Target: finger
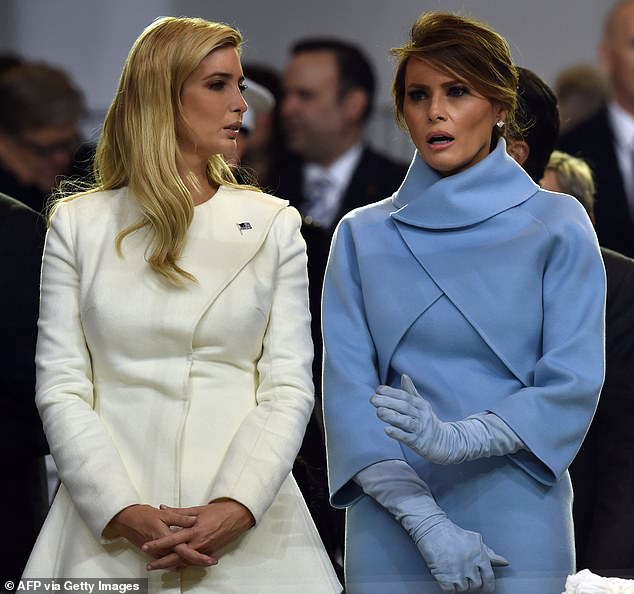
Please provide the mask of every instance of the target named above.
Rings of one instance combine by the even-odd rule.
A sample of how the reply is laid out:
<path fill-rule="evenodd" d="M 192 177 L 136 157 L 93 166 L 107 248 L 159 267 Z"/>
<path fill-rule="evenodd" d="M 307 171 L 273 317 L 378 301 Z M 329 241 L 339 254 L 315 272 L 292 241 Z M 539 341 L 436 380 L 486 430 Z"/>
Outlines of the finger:
<path fill-rule="evenodd" d="M 419 407 L 417 407 L 408 401 L 390 397 L 384 395 L 374 394 L 370 399 L 371 404 L 377 408 L 382 407 L 402 413 L 416 418 L 419 414 Z"/>
<path fill-rule="evenodd" d="M 205 509 L 205 506 L 195 506 L 183 508 L 176 508 L 163 504 L 162 503 L 159 507 L 160 510 L 168 511 L 186 516 L 196 516 L 200 514 L 203 509 Z"/>
<path fill-rule="evenodd" d="M 416 435 L 391 426 L 387 426 L 384 430 L 387 435 L 391 438 L 396 440 L 408 446 L 413 448 L 416 443 Z"/>
<path fill-rule="evenodd" d="M 412 395 L 405 391 L 389 386 L 381 385 L 376 388 L 375 394 L 406 401 L 414 401 Z"/>
<path fill-rule="evenodd" d="M 507 559 L 500 555 L 499 555 L 489 547 L 486 545 L 484 545 L 485 549 L 490 561 L 492 566 L 504 567 L 510 565 L 510 563 Z"/>
<path fill-rule="evenodd" d="M 413 396 L 419 396 L 414 384 L 410 377 L 406 374 L 401 374 L 401 389 L 407 392 Z"/>
<path fill-rule="evenodd" d="M 421 428 L 418 420 L 408 415 L 405 415 L 393 410 L 382 407 L 376 410 L 377 417 L 392 426 L 405 432 L 417 434 L 420 432 Z"/>
<path fill-rule="evenodd" d="M 485 561 L 484 560 L 482 564 L 479 568 L 479 573 L 478 577 L 479 583 L 478 587 L 482 586 L 482 590 L 483 594 L 493 594 L 495 586 L 495 578 L 493 570 L 490 564 Z"/>
<path fill-rule="evenodd" d="M 190 515 L 186 515 L 166 510 L 161 510 L 161 514 L 160 518 L 166 525 L 171 526 L 177 526 L 185 528 L 193 526 L 196 522 L 196 516 Z"/>
<path fill-rule="evenodd" d="M 146 565 L 146 570 L 151 571 L 161 569 L 167 569 L 171 568 L 178 569 L 182 564 L 182 559 L 177 553 L 172 553 L 150 562 Z"/>
<path fill-rule="evenodd" d="M 199 551 L 187 544 L 182 544 L 175 547 L 175 550 L 181 558 L 191 565 L 200 566 L 208 566 L 215 565 L 219 562 L 216 558 L 205 554 Z"/>
<path fill-rule="evenodd" d="M 147 564 L 146 568 L 150 571 L 160 569 L 168 569 L 172 568 L 178 570 L 194 565 L 199 566 L 211 566 L 215 565 L 219 562 L 215 557 L 211 557 L 198 552 L 185 545 L 179 545 L 174 552 L 168 554 Z"/>
<path fill-rule="evenodd" d="M 478 570 L 474 574 L 466 577 L 466 587 L 465 591 L 470 591 L 479 590 L 483 584 L 483 579 Z"/>
<path fill-rule="evenodd" d="M 192 530 L 185 528 L 176 532 L 171 532 L 170 534 L 147 542 L 142 545 L 142 550 L 150 554 L 163 550 L 167 551 L 172 549 L 178 545 L 189 541 L 193 537 Z"/>

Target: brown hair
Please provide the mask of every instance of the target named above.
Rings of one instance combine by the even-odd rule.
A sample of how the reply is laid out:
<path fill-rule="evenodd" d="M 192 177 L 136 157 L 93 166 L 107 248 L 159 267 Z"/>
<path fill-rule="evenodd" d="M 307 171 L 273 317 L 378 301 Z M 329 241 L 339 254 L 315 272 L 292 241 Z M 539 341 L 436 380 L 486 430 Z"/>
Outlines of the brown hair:
<path fill-rule="evenodd" d="M 429 12 L 421 15 L 413 25 L 408 41 L 401 47 L 392 49 L 391 53 L 398 60 L 392 91 L 396 118 L 400 126 L 406 129 L 403 111 L 405 95 L 405 76 L 408 63 L 412 57 L 424 60 L 436 69 L 462 78 L 479 93 L 507 112 L 504 128 L 494 127 L 492 141 L 503 135 L 513 136 L 517 129 L 515 114 L 517 99 L 518 76 L 512 61 L 510 49 L 505 39 L 487 25 L 471 18 L 444 12 Z"/>
<path fill-rule="evenodd" d="M 50 126 L 76 124 L 84 114 L 85 109 L 83 95 L 73 83 L 65 71 L 43 63 L 22 63 L 18 61 L 11 65 L 6 63 L 0 78 L 0 130 L 8 134 L 19 135 L 25 130 L 40 128 Z"/>

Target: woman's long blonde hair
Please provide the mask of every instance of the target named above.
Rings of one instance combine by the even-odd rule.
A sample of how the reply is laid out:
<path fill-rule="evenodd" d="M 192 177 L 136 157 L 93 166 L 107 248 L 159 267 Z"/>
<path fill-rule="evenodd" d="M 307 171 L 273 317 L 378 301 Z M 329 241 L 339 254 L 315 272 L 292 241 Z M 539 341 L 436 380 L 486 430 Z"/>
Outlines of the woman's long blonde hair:
<path fill-rule="evenodd" d="M 241 50 L 242 35 L 230 26 L 197 18 L 161 17 L 146 28 L 131 48 L 122 71 L 117 91 L 106 117 L 102 134 L 97 147 L 94 166 L 95 185 L 89 192 L 118 189 L 128 185 L 130 196 L 137 201 L 141 211 L 141 219 L 120 232 L 116 239 L 117 250 L 121 253 L 122 243 L 126 236 L 143 228 L 150 229 L 146 258 L 152 268 L 174 284 L 181 284 L 184 278 L 195 280 L 193 276 L 177 264 L 195 211 L 191 195 L 180 176 L 177 167 L 181 157 L 176 135 L 176 122 L 183 117 L 180 95 L 184 82 L 210 52 L 226 45 Z M 229 166 L 221 155 L 212 155 L 207 164 L 208 181 L 213 185 L 238 185 Z M 76 194 L 60 200 L 74 199 Z"/>

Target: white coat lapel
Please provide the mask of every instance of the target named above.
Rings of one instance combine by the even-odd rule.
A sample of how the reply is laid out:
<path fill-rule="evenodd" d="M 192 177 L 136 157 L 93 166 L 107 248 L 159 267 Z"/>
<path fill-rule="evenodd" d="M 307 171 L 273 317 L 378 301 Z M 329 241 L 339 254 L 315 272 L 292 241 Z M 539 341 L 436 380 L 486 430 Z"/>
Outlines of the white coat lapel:
<path fill-rule="evenodd" d="M 236 276 L 255 255 L 266 238 L 276 216 L 288 203 L 268 195 L 250 191 L 234 189 L 222 186 L 210 201 L 199 206 L 189 232 L 188 241 L 181 260 L 181 266 L 196 277 L 198 284 L 191 294 L 196 297 L 199 318 L 228 286 Z"/>

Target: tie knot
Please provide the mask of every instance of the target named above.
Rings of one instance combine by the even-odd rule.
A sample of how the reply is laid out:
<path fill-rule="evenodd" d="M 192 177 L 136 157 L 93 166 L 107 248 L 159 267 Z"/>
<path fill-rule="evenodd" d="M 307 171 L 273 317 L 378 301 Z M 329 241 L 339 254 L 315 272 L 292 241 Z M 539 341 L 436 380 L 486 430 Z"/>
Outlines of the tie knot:
<path fill-rule="evenodd" d="M 306 195 L 311 202 L 318 202 L 324 195 L 332 185 L 332 181 L 325 175 L 319 175 L 307 180 L 306 189 Z"/>

